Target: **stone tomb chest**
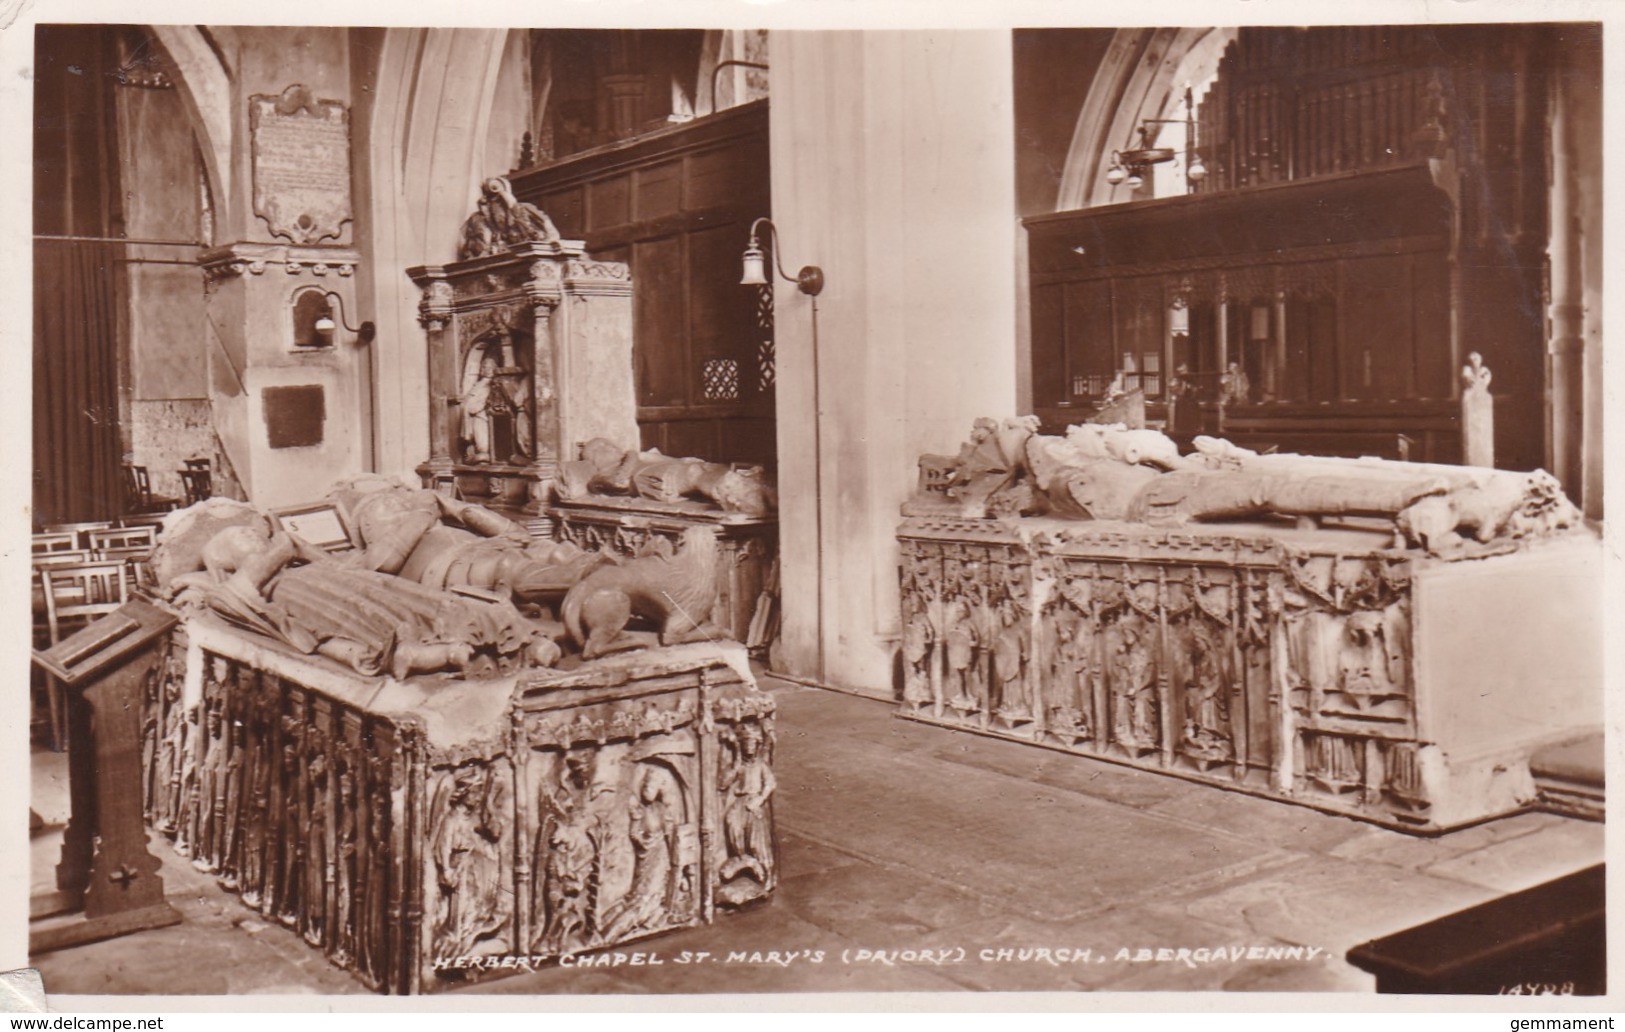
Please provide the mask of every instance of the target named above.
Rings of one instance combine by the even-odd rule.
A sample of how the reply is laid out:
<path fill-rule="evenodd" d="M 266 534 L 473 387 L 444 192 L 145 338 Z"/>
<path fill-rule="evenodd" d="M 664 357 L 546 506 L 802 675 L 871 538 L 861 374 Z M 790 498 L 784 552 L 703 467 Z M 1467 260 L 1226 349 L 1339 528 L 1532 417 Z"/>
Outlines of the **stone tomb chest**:
<path fill-rule="evenodd" d="M 201 615 L 178 633 L 165 678 L 149 695 L 147 754 L 149 815 L 155 826 L 250 906 L 294 929 L 369 986 L 391 994 L 424 992 L 537 966 L 553 958 L 711 921 L 718 912 L 769 895 L 777 879 L 772 834 L 773 699 L 756 689 L 740 646 L 700 644 L 614 655 L 569 671 L 541 669 L 481 682 L 444 676 L 364 677 Z"/>
<path fill-rule="evenodd" d="M 1025 421 L 984 422 L 959 457 L 923 457 L 921 487 L 900 525 L 903 633 L 902 716 L 991 734 L 1310 805 L 1410 830 L 1437 831 L 1517 811 L 1537 799 L 1528 758 L 1537 748 L 1602 726 L 1601 546 L 1545 475 L 1361 460 L 1255 455 L 1220 441 L 1199 438 L 1200 454 L 1182 457 L 1160 433 L 1075 426 L 1065 440 L 1034 435 Z"/>
<path fill-rule="evenodd" d="M 914 517 L 902 524 L 905 681 L 903 714 L 914 719 L 984 732 L 1303 803 L 1411 830 L 1439 830 L 1519 810 L 1535 800 L 1527 756 L 1535 746 L 1601 725 L 1598 551 L 1594 539 L 1554 540 L 1508 555 L 1455 562 L 1391 550 L 1388 535 L 1345 530 L 1244 527 L 1161 530 L 1130 524 Z"/>

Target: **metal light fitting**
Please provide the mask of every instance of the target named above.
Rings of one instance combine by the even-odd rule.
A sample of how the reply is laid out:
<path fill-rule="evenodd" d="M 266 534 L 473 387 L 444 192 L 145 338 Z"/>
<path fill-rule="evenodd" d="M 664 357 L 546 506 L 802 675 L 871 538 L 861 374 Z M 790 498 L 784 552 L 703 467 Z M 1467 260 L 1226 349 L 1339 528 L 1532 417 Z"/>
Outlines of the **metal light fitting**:
<path fill-rule="evenodd" d="M 785 279 L 795 282 L 802 293 L 815 297 L 820 294 L 824 286 L 824 275 L 822 269 L 816 266 L 805 266 L 793 277 L 783 269 L 778 247 L 778 230 L 770 218 L 760 217 L 752 223 L 748 245 L 743 254 L 743 273 L 740 285 L 755 286 L 767 285 L 770 281 L 768 274 L 771 269 L 777 269 L 778 275 Z M 771 232 L 772 262 L 769 266 L 767 251 L 763 246 L 760 230 L 765 225 Z"/>

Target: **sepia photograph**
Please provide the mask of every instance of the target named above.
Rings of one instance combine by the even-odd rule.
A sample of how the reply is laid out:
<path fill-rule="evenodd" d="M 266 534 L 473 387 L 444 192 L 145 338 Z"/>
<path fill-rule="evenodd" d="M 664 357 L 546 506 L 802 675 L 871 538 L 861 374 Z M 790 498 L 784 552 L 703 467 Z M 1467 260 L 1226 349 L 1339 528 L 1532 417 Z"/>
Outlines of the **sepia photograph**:
<path fill-rule="evenodd" d="M 1515 997 L 1608 999 L 1605 806 L 1610 547 L 1604 505 L 1604 42 L 1618 32 L 1595 5 L 1189 5 L 891 8 L 883 18 L 804 2 L 657 11 L 563 3 L 440 16 L 424 7 L 312 10 L 15 7 L 2 29 L 12 141 L 15 312 L 31 312 L 31 381 L 7 398 L 32 479 L 7 531 L 12 556 L 30 516 L 28 688 L 6 699 L 7 821 L 29 828 L 0 842 L 2 968 L 36 969 L 51 1009 L 153 1011 L 167 1000 L 457 998 L 547 1009 L 563 997 L 822 998 L 1046 994 L 1051 1006 L 1261 997 L 1303 1009 Z"/>

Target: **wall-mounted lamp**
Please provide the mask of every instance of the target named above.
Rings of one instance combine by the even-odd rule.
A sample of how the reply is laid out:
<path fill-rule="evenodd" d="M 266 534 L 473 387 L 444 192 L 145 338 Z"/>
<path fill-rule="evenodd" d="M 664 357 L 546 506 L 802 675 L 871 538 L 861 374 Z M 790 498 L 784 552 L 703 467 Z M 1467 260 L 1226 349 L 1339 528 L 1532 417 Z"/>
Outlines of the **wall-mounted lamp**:
<path fill-rule="evenodd" d="M 314 324 L 315 331 L 325 340 L 330 342 L 337 327 L 341 326 L 348 332 L 355 335 L 359 344 L 364 345 L 370 344 L 376 336 L 376 328 L 374 322 L 364 320 L 358 328 L 350 326 L 344 316 L 342 296 L 334 291 L 327 291 L 322 295 L 330 304 L 327 313 L 317 318 Z M 333 315 L 336 310 L 338 319 L 336 323 Z"/>
<path fill-rule="evenodd" d="M 1150 146 L 1153 124 L 1182 124 L 1186 126 L 1185 145 L 1185 171 L 1188 192 L 1208 174 L 1198 150 L 1192 90 L 1187 86 L 1184 95 L 1186 114 L 1185 119 L 1142 119 L 1137 131 L 1140 141 L 1140 147 L 1114 152 L 1106 174 L 1106 181 L 1113 186 L 1125 184 L 1132 188 L 1140 187 L 1152 166 L 1172 160 L 1176 155 L 1174 148 Z"/>
<path fill-rule="evenodd" d="M 743 274 L 740 285 L 759 286 L 769 284 L 767 254 L 761 244 L 759 229 L 764 225 L 773 232 L 770 241 L 772 252 L 773 266 L 784 279 L 794 281 L 801 292 L 814 297 L 821 293 L 824 285 L 824 274 L 818 266 L 805 266 L 793 277 L 784 271 L 777 244 L 778 236 L 776 227 L 768 217 L 756 218 L 751 227 L 749 243 L 743 255 Z"/>

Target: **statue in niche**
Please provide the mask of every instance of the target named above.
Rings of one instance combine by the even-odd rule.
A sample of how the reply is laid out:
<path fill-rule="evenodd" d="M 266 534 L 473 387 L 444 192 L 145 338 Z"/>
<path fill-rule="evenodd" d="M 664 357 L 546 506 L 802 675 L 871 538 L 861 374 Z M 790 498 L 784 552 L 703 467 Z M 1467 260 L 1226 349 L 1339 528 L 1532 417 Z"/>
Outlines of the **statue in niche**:
<path fill-rule="evenodd" d="M 204 871 L 216 871 L 220 857 L 219 850 L 225 816 L 224 783 L 225 739 L 220 699 L 205 699 L 202 707 L 204 732 L 199 748 L 202 755 L 198 763 L 196 820 L 192 861 L 194 867 Z M 224 676 L 229 667 L 225 660 L 216 658 L 214 662 L 214 677 L 218 679 Z"/>
<path fill-rule="evenodd" d="M 948 706 L 963 713 L 973 711 L 976 706 L 968 691 L 971 667 L 977 644 L 970 605 L 962 593 L 962 587 L 956 587 L 954 595 L 944 604 L 944 629 L 942 638 L 946 660 L 946 683 L 943 693 Z"/>
<path fill-rule="evenodd" d="M 437 891 L 434 924 L 437 957 L 452 958 L 472 955 L 478 943 L 496 936 L 507 922 L 509 889 L 503 884 L 501 850 L 507 828 L 502 811 L 501 782 L 493 770 L 482 764 L 471 762 L 443 777 L 433 809 L 436 821 L 431 844 Z"/>
<path fill-rule="evenodd" d="M 163 735 L 158 752 L 158 772 L 155 783 L 154 824 L 160 831 L 170 834 L 177 833 L 179 824 L 179 805 L 183 760 L 184 722 L 184 708 L 181 701 L 181 680 L 166 674 L 162 687 L 165 702 Z"/>
<path fill-rule="evenodd" d="M 337 785 L 335 847 L 334 915 L 337 926 L 334 930 L 334 956 L 342 965 L 355 957 L 356 920 L 355 883 L 358 871 L 357 812 L 355 756 L 353 744 L 345 740 L 340 754 L 336 781 Z"/>
<path fill-rule="evenodd" d="M 463 260 L 488 256 L 507 250 L 516 245 L 534 242 L 557 242 L 560 234 L 547 214 L 533 204 L 518 201 L 507 178 L 491 177 L 484 181 L 476 210 L 464 223 L 458 257 Z"/>
<path fill-rule="evenodd" d="M 546 853 L 534 867 L 542 873 L 542 895 L 546 910 L 538 944 L 543 953 L 564 954 L 586 947 L 597 933 L 593 923 L 600 843 L 603 834 L 599 816 L 593 812 L 595 754 L 588 749 L 569 750 L 563 754 L 557 788 L 545 799 L 544 829 L 537 839 Z"/>
<path fill-rule="evenodd" d="M 269 811 L 272 770 L 271 734 L 274 717 L 269 693 L 261 684 L 252 694 L 248 707 L 249 733 L 252 743 L 247 772 L 242 823 L 243 854 L 239 866 L 239 881 L 243 901 L 251 906 L 258 906 L 261 900 L 265 877 L 266 830 Z"/>
<path fill-rule="evenodd" d="M 1219 645 L 1214 631 L 1199 620 L 1191 626 L 1186 642 L 1189 673 L 1184 695 L 1185 715 L 1183 746 L 1192 753 L 1209 760 L 1227 760 L 1233 757 L 1228 696 L 1229 686 L 1224 673 Z"/>
<path fill-rule="evenodd" d="M 376 801 L 388 800 L 390 795 L 387 775 L 378 770 L 373 779 L 373 790 L 368 796 L 376 802 L 366 808 L 365 876 L 359 882 L 357 934 L 357 957 L 362 971 L 371 975 L 375 981 L 380 980 L 388 954 L 385 933 L 388 922 L 388 897 L 393 849 L 390 839 L 391 825 L 388 806 Z"/>
<path fill-rule="evenodd" d="M 1063 604 L 1055 610 L 1048 624 L 1052 629 L 1051 670 L 1048 680 L 1051 696 L 1047 703 L 1049 715 L 1047 725 L 1052 729 L 1065 732 L 1076 740 L 1088 739 L 1092 733 L 1089 716 L 1092 704 L 1089 682 L 1091 666 L 1089 657 L 1092 641 L 1086 620 L 1069 605 Z"/>
<path fill-rule="evenodd" d="M 304 742 L 306 725 L 302 704 L 294 703 L 295 712 L 283 717 L 282 770 L 287 778 L 280 809 L 281 825 L 279 866 L 275 886 L 277 891 L 266 900 L 271 913 L 286 924 L 294 924 L 301 907 L 306 857 L 305 828 L 302 821 L 300 801 L 304 790 Z"/>
<path fill-rule="evenodd" d="M 1338 651 L 1338 688 L 1354 698 L 1357 705 L 1404 695 L 1406 652 L 1404 645 L 1404 620 L 1399 606 L 1385 611 L 1362 610 L 1350 614 L 1343 620 L 1343 632 Z"/>
<path fill-rule="evenodd" d="M 561 465 L 558 487 L 561 498 L 581 499 L 593 494 L 632 495 L 671 505 L 692 497 L 709 501 L 723 511 L 763 517 L 776 512 L 777 494 L 761 466 L 740 467 L 693 458 L 664 456 L 656 448 L 641 452 L 624 448 L 605 438 L 594 438 L 581 445 L 581 458 Z"/>
<path fill-rule="evenodd" d="M 189 859 L 199 855 L 198 851 L 202 836 L 202 819 L 206 811 L 206 803 L 200 797 L 201 767 L 205 721 L 202 714 L 207 702 L 201 701 L 186 711 L 185 722 L 183 762 L 180 798 L 180 831 L 176 843 L 177 852 Z"/>
<path fill-rule="evenodd" d="M 677 840 L 679 823 L 673 814 L 673 809 L 681 810 L 682 802 L 671 798 L 676 788 L 673 776 L 649 764 L 641 764 L 637 772 L 635 796 L 628 810 L 629 836 L 633 853 L 632 885 L 625 896 L 604 912 L 605 940 L 617 941 L 635 932 L 655 929 L 668 922 L 669 905 L 675 890 L 679 873 Z"/>
<path fill-rule="evenodd" d="M 1021 611 L 1014 601 L 1008 599 L 997 605 L 998 623 L 993 633 L 991 653 L 993 675 L 997 690 L 997 700 L 990 700 L 990 707 L 1000 719 L 1011 725 L 1030 722 L 1036 715 L 1027 696 L 1024 676 L 1028 655 L 1027 636 L 1020 620 Z"/>
<path fill-rule="evenodd" d="M 1115 738 L 1119 743 L 1140 749 L 1155 749 L 1159 744 L 1157 701 L 1155 676 L 1146 629 L 1133 621 L 1124 621 L 1118 625 L 1115 655 Z"/>
<path fill-rule="evenodd" d="M 931 636 L 923 604 L 906 613 L 902 629 L 901 651 L 904 667 L 903 700 L 917 709 L 931 700 L 928 663 L 931 652 Z"/>
<path fill-rule="evenodd" d="M 740 723 L 732 731 L 724 730 L 719 737 L 724 749 L 724 769 L 719 778 L 718 789 L 723 798 L 723 820 L 727 857 L 719 871 L 723 901 L 735 904 L 762 894 L 772 887 L 774 862 L 771 819 L 769 806 L 776 787 L 764 730 L 757 722 Z M 734 882 L 746 874 L 756 883 L 753 891 L 742 891 Z"/>
<path fill-rule="evenodd" d="M 228 745 L 226 758 L 224 820 L 225 834 L 221 848 L 222 864 L 222 885 L 235 892 L 241 883 L 243 835 L 243 824 L 246 819 L 244 797 L 245 782 L 248 776 L 245 759 L 246 738 L 245 713 L 239 712 L 227 723 L 226 734 Z"/>
<path fill-rule="evenodd" d="M 318 946 L 323 940 L 325 931 L 326 883 L 329 861 L 326 845 L 326 831 L 329 781 L 330 775 L 326 746 L 327 735 L 321 727 L 312 725 L 305 736 L 306 775 L 304 816 L 306 852 L 301 912 L 302 932 L 307 942 Z"/>
<path fill-rule="evenodd" d="M 516 361 L 514 340 L 509 336 L 473 346 L 467 356 L 460 403 L 462 418 L 462 438 L 468 447 L 463 458 L 470 463 L 480 464 L 492 462 L 522 464 L 534 457 L 532 394 L 529 375 Z"/>

